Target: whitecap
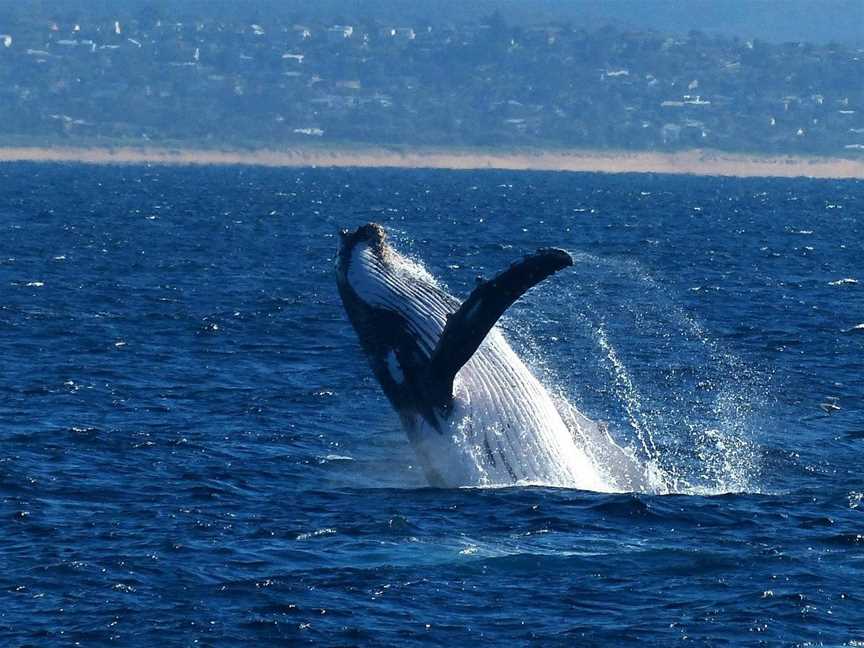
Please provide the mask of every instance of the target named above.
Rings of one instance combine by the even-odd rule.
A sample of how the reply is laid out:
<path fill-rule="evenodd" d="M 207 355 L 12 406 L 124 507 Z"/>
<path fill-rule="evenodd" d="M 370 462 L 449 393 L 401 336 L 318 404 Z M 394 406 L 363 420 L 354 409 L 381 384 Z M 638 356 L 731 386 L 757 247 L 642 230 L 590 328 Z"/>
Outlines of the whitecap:
<path fill-rule="evenodd" d="M 310 532 L 302 533 L 297 536 L 295 540 L 301 541 L 306 540 L 317 537 L 332 535 L 336 533 L 336 530 L 331 528 L 325 528 L 317 530 Z"/>
<path fill-rule="evenodd" d="M 335 461 L 352 461 L 356 460 L 353 457 L 349 456 L 334 454 L 329 454 L 324 457 L 324 462 Z"/>

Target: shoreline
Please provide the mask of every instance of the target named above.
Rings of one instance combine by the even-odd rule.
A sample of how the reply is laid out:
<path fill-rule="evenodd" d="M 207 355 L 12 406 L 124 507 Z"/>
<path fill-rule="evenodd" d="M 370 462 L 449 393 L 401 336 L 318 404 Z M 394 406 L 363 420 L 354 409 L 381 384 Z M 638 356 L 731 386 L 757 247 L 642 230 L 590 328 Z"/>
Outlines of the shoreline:
<path fill-rule="evenodd" d="M 175 147 L 93 146 L 0 146 L 0 162 L 29 162 L 127 165 L 142 164 L 187 166 L 192 165 L 235 165 L 298 168 L 307 167 L 415 168 L 461 170 L 487 169 L 608 173 L 648 173 L 740 177 L 803 177 L 829 179 L 864 179 L 864 159 L 791 156 L 770 156 L 739 154 L 697 149 L 671 153 L 630 151 L 552 150 L 545 149 L 504 151 L 422 147 L 400 150 L 372 146 L 300 147 L 284 149 L 232 150 Z"/>

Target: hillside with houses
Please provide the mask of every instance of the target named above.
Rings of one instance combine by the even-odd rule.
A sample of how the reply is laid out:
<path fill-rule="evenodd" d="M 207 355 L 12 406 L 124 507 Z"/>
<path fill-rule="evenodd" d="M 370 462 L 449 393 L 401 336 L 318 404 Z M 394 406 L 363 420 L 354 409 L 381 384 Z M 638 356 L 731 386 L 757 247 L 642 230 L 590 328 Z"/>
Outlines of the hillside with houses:
<path fill-rule="evenodd" d="M 864 51 L 848 45 L 776 44 L 693 32 L 675 35 L 561 21 L 515 26 L 498 13 L 466 22 L 428 21 L 394 22 L 357 15 L 335 15 L 330 18 L 268 14 L 171 13 L 146 8 L 111 14 L 109 6 L 95 18 L 76 12 L 0 12 L 0 145 L 87 143 L 101 144 L 289 148 L 304 144 L 335 145 L 567 148 L 642 150 L 718 149 L 723 151 L 864 157 Z"/>

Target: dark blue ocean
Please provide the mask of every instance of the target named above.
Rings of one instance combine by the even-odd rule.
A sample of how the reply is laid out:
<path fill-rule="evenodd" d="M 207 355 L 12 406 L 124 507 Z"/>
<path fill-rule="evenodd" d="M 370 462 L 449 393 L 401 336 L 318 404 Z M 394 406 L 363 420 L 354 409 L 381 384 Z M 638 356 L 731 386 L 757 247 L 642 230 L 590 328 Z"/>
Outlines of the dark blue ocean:
<path fill-rule="evenodd" d="M 113 167 L 4 164 L 0 177 L 0 646 L 297 645 L 619 645 L 639 640 L 645 644 L 864 646 L 864 182 L 545 173 L 306 169 Z M 481 275 L 490 276 L 524 254 L 548 245 L 567 248 L 577 263 L 527 294 L 501 322 L 507 337 L 548 388 L 607 426 L 619 443 L 641 449 L 664 471 L 671 493 L 612 494 L 537 487 L 429 489 L 396 416 L 375 381 L 336 293 L 333 268 L 338 229 L 369 221 L 383 223 L 396 247 L 419 261 L 462 299 Z"/>

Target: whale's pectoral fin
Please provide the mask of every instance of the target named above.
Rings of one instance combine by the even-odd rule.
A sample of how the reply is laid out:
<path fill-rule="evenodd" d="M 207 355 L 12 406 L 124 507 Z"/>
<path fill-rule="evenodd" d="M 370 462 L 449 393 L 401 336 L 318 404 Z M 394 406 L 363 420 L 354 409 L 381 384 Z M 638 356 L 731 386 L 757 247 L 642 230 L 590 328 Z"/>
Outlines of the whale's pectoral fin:
<path fill-rule="evenodd" d="M 436 384 L 440 386 L 441 393 L 434 398 L 442 405 L 446 405 L 452 397 L 453 381 L 457 373 L 476 351 L 502 314 L 521 296 L 532 287 L 556 272 L 574 263 L 571 257 L 565 250 L 551 248 L 541 250 L 518 261 L 489 281 L 481 281 L 457 311 L 449 316 L 440 340 L 431 358 L 430 369 Z"/>

